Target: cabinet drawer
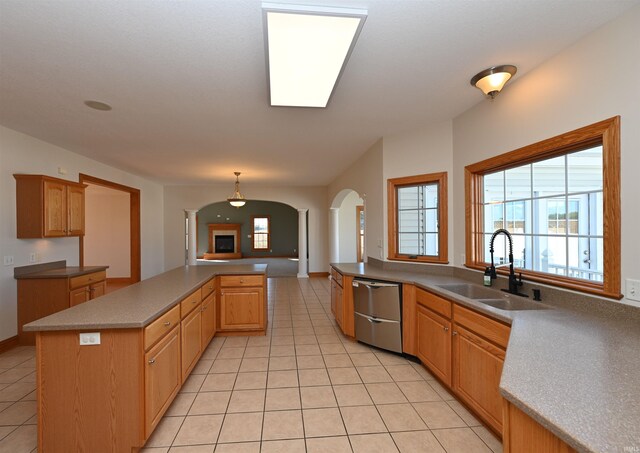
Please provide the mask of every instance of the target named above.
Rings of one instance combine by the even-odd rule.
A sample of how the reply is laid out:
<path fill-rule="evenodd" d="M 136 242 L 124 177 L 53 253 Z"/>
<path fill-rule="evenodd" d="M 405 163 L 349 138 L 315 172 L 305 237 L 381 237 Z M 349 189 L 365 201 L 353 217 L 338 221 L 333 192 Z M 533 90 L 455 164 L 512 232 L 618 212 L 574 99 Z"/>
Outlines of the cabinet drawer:
<path fill-rule="evenodd" d="M 451 302 L 436 295 L 418 288 L 416 290 L 416 299 L 417 303 L 449 319 L 451 318 L 452 306 Z"/>
<path fill-rule="evenodd" d="M 334 269 L 332 267 L 331 271 L 331 275 L 332 277 L 336 282 L 338 284 L 341 286 L 343 286 L 343 275 L 338 272 Z"/>
<path fill-rule="evenodd" d="M 187 315 L 194 309 L 196 308 L 201 301 L 201 295 L 202 293 L 200 288 L 194 292 L 181 301 L 180 305 L 181 317 L 183 318 Z"/>
<path fill-rule="evenodd" d="M 204 284 L 201 288 L 202 293 L 201 296 L 203 300 L 209 296 L 213 291 L 215 287 L 215 278 L 212 278 Z"/>
<path fill-rule="evenodd" d="M 454 313 L 454 322 L 464 326 L 483 337 L 504 348 L 507 347 L 510 331 L 510 327 L 493 320 L 486 316 L 482 315 L 454 303 L 453 311 Z"/>
<path fill-rule="evenodd" d="M 144 348 L 147 350 L 168 332 L 180 323 L 180 306 L 176 306 L 153 322 L 144 329 Z"/>
<path fill-rule="evenodd" d="M 254 287 L 263 286 L 263 275 L 238 275 L 236 276 L 220 276 L 220 283 L 221 287 Z"/>
<path fill-rule="evenodd" d="M 69 289 L 75 289 L 80 287 L 89 285 L 96 282 L 101 281 L 106 279 L 106 271 L 101 271 L 92 273 L 75 277 L 69 279 Z"/>

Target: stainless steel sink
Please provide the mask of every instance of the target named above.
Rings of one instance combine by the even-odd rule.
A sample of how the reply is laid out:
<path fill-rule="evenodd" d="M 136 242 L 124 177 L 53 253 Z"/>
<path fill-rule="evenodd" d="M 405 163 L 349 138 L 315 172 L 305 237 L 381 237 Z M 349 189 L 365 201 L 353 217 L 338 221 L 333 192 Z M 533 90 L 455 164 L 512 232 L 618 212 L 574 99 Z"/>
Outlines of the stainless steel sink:
<path fill-rule="evenodd" d="M 485 288 L 481 286 L 473 284 L 446 284 L 437 286 L 441 288 L 471 299 L 496 299 L 501 296 L 498 291 Z"/>
<path fill-rule="evenodd" d="M 512 298 L 494 299 L 476 299 L 476 301 L 502 310 L 514 311 L 521 310 L 535 310 L 546 309 L 547 307 L 537 302 L 533 302 L 526 299 L 520 298 L 516 299 Z"/>
<path fill-rule="evenodd" d="M 510 296 L 495 290 L 489 289 L 479 285 L 462 283 L 460 284 L 453 284 L 437 285 L 438 287 L 462 296 L 490 306 L 498 309 L 510 311 L 523 310 L 537 310 L 550 308 L 540 303 L 532 301 L 518 296 Z"/>

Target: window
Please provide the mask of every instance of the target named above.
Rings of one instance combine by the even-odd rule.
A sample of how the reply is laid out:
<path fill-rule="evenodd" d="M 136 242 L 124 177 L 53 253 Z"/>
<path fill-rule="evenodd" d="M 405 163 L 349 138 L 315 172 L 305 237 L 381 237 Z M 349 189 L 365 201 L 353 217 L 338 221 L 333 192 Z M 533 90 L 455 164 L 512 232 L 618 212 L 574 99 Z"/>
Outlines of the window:
<path fill-rule="evenodd" d="M 255 216 L 252 218 L 253 230 L 253 251 L 268 251 L 270 248 L 270 216 Z"/>
<path fill-rule="evenodd" d="M 489 243 L 492 233 L 499 228 L 506 228 L 513 237 L 514 266 L 528 279 L 611 297 L 620 297 L 619 117 L 617 117 L 466 167 L 467 214 L 467 266 L 482 269 L 490 262 Z M 494 244 L 494 262 L 500 264 L 507 261 L 508 245 L 506 237 L 498 236 Z"/>
<path fill-rule="evenodd" d="M 438 173 L 391 179 L 388 180 L 388 197 L 389 221 L 388 229 L 389 259 L 438 263 L 447 263 L 447 173 Z"/>

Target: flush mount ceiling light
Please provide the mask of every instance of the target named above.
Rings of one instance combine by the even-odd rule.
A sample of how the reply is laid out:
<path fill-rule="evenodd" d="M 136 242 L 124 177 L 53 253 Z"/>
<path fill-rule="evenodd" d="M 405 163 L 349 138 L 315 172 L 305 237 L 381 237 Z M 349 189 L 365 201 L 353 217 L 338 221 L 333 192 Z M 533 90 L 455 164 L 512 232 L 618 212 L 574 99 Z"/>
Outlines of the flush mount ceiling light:
<path fill-rule="evenodd" d="M 500 65 L 482 71 L 477 74 L 471 79 L 470 83 L 481 90 L 486 96 L 493 100 L 511 78 L 517 71 L 516 66 L 510 65 Z"/>
<path fill-rule="evenodd" d="M 265 35 L 265 46 L 271 106 L 317 107 L 322 108 L 326 107 L 350 55 L 367 16 L 367 10 L 358 9 L 309 6 L 269 3 L 262 3 Z"/>
<path fill-rule="evenodd" d="M 93 109 L 103 111 L 108 111 L 113 110 L 111 106 L 105 103 L 99 101 L 91 100 L 87 100 L 83 103 L 87 106 Z"/>
<path fill-rule="evenodd" d="M 239 178 L 240 172 L 234 172 L 235 176 L 236 174 L 235 190 L 234 194 L 226 200 L 233 206 L 238 208 L 245 205 L 246 201 L 243 195 L 239 191 Z"/>

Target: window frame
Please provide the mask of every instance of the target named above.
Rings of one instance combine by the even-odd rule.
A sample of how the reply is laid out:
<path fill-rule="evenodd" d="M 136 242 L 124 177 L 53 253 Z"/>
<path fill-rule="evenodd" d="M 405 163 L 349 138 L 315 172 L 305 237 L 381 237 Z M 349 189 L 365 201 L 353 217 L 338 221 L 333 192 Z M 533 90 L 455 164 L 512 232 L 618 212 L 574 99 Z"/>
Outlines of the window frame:
<path fill-rule="evenodd" d="M 263 252 L 271 250 L 270 242 L 271 230 L 271 224 L 270 215 L 254 215 L 251 217 L 252 233 L 251 241 L 252 247 L 252 251 L 259 251 Z M 266 248 L 255 248 L 255 233 L 256 235 L 255 226 L 255 218 L 261 218 L 259 219 L 266 218 L 267 220 L 267 244 Z M 258 234 L 264 234 L 263 232 Z"/>
<path fill-rule="evenodd" d="M 611 298 L 621 299 L 621 242 L 620 161 L 620 117 L 616 116 L 611 118 L 469 165 L 465 167 L 465 249 L 466 259 L 465 266 L 472 269 L 484 270 L 487 265 L 484 261 L 482 233 L 484 217 L 483 206 L 483 179 L 484 175 L 559 156 L 601 145 L 603 158 L 603 244 L 604 268 L 603 283 L 525 269 L 517 269 L 526 280 L 542 283 Z M 509 272 L 504 269 L 498 269 L 498 273 L 505 274 Z"/>
<path fill-rule="evenodd" d="M 448 264 L 448 203 L 447 172 L 440 172 L 427 174 L 396 178 L 387 179 L 388 217 L 388 260 L 414 262 L 444 264 Z M 399 247 L 398 242 L 398 188 L 421 185 L 434 184 L 438 184 L 438 256 L 417 256 L 414 258 L 407 254 L 402 254 L 398 252 Z"/>

